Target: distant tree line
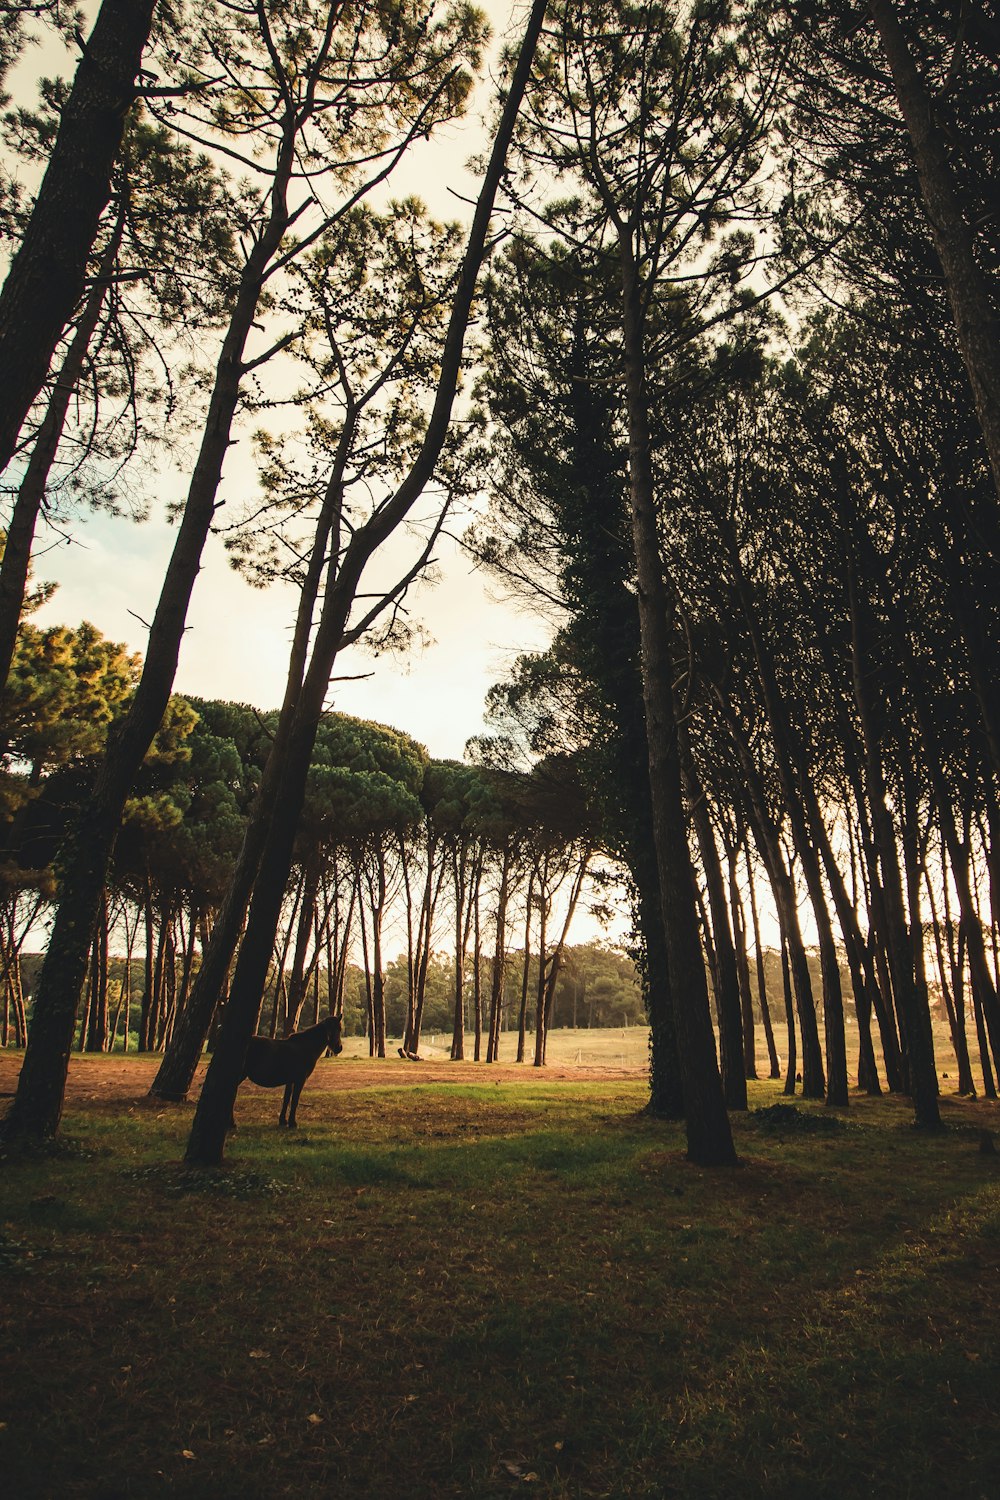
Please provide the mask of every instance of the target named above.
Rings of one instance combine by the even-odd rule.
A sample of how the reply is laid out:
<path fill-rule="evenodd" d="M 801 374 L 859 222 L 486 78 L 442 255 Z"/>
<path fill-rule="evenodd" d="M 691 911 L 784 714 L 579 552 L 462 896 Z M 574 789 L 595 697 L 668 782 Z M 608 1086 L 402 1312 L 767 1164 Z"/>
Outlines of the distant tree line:
<path fill-rule="evenodd" d="M 349 1029 L 368 1035 L 373 1055 L 384 1055 L 387 1032 L 416 1054 L 431 994 L 435 1030 L 452 1032 L 453 1055 L 463 1056 L 465 1031 L 474 1033 L 475 1055 L 495 1059 L 502 1024 L 528 1026 L 541 1062 L 572 916 L 596 850 L 571 766 L 552 760 L 524 775 L 490 766 L 434 761 L 404 732 L 329 713 L 319 726 L 281 919 L 259 1008 L 262 1026 L 280 1036 L 320 1012 L 344 1013 Z M 133 1019 L 139 1051 L 163 1050 L 182 1014 L 237 859 L 279 717 L 242 705 L 174 698 L 126 806 L 94 932 L 75 1045 L 98 1052 L 126 1039 Z M 40 936 L 58 889 L 64 835 L 84 802 L 107 729 L 135 683 L 139 662 L 86 626 L 22 629 L 5 698 L 0 962 L 3 967 L 2 1043 L 24 1044 L 38 962 L 22 964 L 23 947 Z M 628 1000 L 607 1020 L 640 1019 L 633 978 Z M 604 959 L 604 981 L 617 966 L 615 993 L 621 993 L 629 960 Z M 405 944 L 405 956 L 388 961 L 385 934 Z M 446 964 L 440 948 L 450 940 L 456 946 Z"/>

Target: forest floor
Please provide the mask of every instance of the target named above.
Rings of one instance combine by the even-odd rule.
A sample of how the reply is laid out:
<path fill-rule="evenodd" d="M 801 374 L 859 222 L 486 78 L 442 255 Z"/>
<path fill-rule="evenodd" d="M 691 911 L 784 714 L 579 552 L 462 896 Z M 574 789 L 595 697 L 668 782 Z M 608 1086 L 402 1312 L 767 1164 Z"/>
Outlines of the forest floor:
<path fill-rule="evenodd" d="M 0 1156 L 0 1476 L 15 1500 L 229 1500 L 327 1500 L 501 1500 L 516 1495 L 577 1500 L 997 1500 L 1000 1447 L 1000 1155 L 981 1149 L 1000 1129 L 998 1106 L 943 1096 L 944 1131 L 916 1132 L 907 1100 L 853 1095 L 847 1110 L 782 1097 L 777 1081 L 751 1083 L 751 1111 L 732 1116 L 740 1166 L 708 1171 L 686 1162 L 682 1128 L 646 1115 L 647 1080 L 612 1069 L 371 1061 L 345 1056 L 321 1062 L 303 1094 L 298 1132 L 276 1130 L 277 1095 L 244 1087 L 224 1168 L 198 1173 L 181 1162 L 192 1109 L 145 1102 L 156 1059 L 74 1057 L 61 1139 L 54 1148 Z M 20 1057 L 0 1055 L 0 1091 L 9 1093 Z"/>

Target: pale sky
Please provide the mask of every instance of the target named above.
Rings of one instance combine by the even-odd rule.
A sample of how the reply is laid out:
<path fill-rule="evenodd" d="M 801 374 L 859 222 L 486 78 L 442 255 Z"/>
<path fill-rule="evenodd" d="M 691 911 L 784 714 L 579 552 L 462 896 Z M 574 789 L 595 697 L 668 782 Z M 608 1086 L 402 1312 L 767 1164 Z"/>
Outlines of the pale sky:
<path fill-rule="evenodd" d="M 434 756 L 460 758 L 467 738 L 481 731 L 484 696 L 519 652 L 543 645 L 548 635 L 544 624 L 491 598 L 490 581 L 475 572 L 454 542 L 443 538 L 438 550 L 440 583 L 413 591 L 410 616 L 422 624 L 431 642 L 404 657 L 371 658 L 357 649 L 340 657 L 338 674 L 372 674 L 361 681 L 337 682 L 331 687 L 330 708 L 391 724 L 415 736 Z M 142 622 L 151 619 L 174 534 L 163 518 L 165 503 L 184 494 L 189 463 L 165 465 L 161 476 L 135 476 L 134 489 L 159 495 L 145 524 L 104 516 L 81 517 L 73 523 L 71 540 L 54 545 L 54 536 L 39 533 L 34 579 L 58 583 L 56 595 L 34 618 L 38 625 L 90 621 L 107 637 L 141 653 L 146 641 Z M 212 538 L 207 548 L 193 600 L 175 686 L 177 692 L 250 703 L 262 709 L 277 707 L 282 695 L 294 598 L 288 589 L 253 590 L 229 567 L 220 540 Z M 422 148 L 393 182 L 392 195 L 419 194 L 438 217 L 459 218 L 478 185 L 464 164 L 482 145 L 481 117 L 491 101 L 488 82 L 481 86 L 468 120 Z M 252 473 L 249 434 L 245 433 L 228 458 L 221 495 L 239 496 Z M 486 0 L 497 37 L 506 32 L 512 10 L 506 0 Z M 50 57 L 42 64 L 34 53 L 34 70 L 52 71 Z M 461 533 L 465 524 L 457 517 L 454 529 Z"/>

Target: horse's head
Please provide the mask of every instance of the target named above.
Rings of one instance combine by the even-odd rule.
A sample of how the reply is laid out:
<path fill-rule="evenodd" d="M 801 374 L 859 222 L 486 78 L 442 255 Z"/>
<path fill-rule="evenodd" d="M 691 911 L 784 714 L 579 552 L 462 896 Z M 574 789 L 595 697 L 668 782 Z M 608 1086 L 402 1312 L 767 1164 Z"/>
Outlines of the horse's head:
<path fill-rule="evenodd" d="M 325 1024 L 326 1028 L 327 1046 L 334 1055 L 339 1055 L 343 1049 L 341 1034 L 342 1024 L 340 1016 L 329 1016 Z"/>

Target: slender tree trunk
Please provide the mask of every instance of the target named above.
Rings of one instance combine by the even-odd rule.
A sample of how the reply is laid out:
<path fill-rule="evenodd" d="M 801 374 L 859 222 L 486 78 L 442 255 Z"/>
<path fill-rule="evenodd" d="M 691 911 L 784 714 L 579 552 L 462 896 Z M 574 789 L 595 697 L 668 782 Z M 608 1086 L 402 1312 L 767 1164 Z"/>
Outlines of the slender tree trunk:
<path fill-rule="evenodd" d="M 141 678 L 126 717 L 109 731 L 106 752 L 86 806 L 69 837 L 64 858 L 62 892 L 36 994 L 34 1022 L 14 1104 L 4 1126 L 9 1133 L 45 1137 L 56 1133 L 62 1109 L 73 1022 L 85 973 L 88 948 L 123 810 L 133 783 L 162 720 L 172 689 L 189 604 L 212 519 L 244 373 L 243 354 L 255 317 L 266 270 L 288 225 L 286 194 L 294 160 L 294 133 L 283 140 L 275 172 L 268 222 L 247 259 L 217 368 L 204 434 L 150 632 Z"/>
<path fill-rule="evenodd" d="M 723 1091 L 726 1107 L 731 1110 L 747 1110 L 746 1077 L 755 1076 L 752 1020 L 750 1024 L 748 1046 L 737 962 L 726 899 L 724 879 L 705 793 L 699 778 L 686 727 L 678 726 L 678 743 L 682 775 L 706 883 L 717 970 L 717 994 Z"/>
<path fill-rule="evenodd" d="M 819 946 L 823 992 L 827 1071 L 826 1100 L 829 1105 L 846 1106 L 849 1100 L 842 988 L 836 951 L 816 845 L 826 837 L 803 746 L 791 723 L 786 701 L 779 685 L 772 654 L 760 627 L 753 598 L 732 527 L 726 518 L 716 517 L 728 554 L 744 621 L 750 637 L 766 707 L 785 804 L 813 909 Z"/>
<path fill-rule="evenodd" d="M 288 984 L 288 1014 L 286 1034 L 293 1032 L 298 1028 L 301 1010 L 304 1002 L 309 976 L 306 965 L 307 956 L 313 937 L 320 875 L 318 851 L 314 858 L 310 860 L 303 872 L 303 888 L 296 927 L 296 938 Z"/>
<path fill-rule="evenodd" d="M 975 1093 L 965 1022 L 964 1005 L 956 1006 L 949 982 L 941 926 L 929 871 L 925 868 L 924 873 L 926 889 L 931 912 L 939 981 L 948 1019 L 953 1048 L 958 1068 L 958 1094 L 973 1097 Z"/>
<path fill-rule="evenodd" d="M 937 1130 L 941 1124 L 930 1017 L 926 1007 L 920 1006 L 906 934 L 906 924 L 895 832 L 886 800 L 887 790 L 882 759 L 882 709 L 872 692 L 870 628 L 867 608 L 860 595 L 854 562 L 848 566 L 852 635 L 852 667 L 854 690 L 862 731 L 868 780 L 868 799 L 882 876 L 881 887 L 886 909 L 889 942 L 888 953 L 894 991 L 904 1031 L 910 1086 L 918 1126 Z"/>
<path fill-rule="evenodd" d="M 587 847 L 582 852 L 572 883 L 569 900 L 560 935 L 546 967 L 544 960 L 544 946 L 540 943 L 540 978 L 544 973 L 545 979 L 540 1016 L 540 1031 L 542 1042 L 540 1054 L 536 1045 L 535 1066 L 545 1066 L 547 1039 L 553 1015 L 554 1001 L 558 979 L 571 925 L 574 918 L 593 851 Z"/>
<path fill-rule="evenodd" d="M 465 1060 L 465 963 L 469 938 L 472 898 L 471 881 L 468 887 L 469 867 L 468 849 L 464 837 L 460 836 L 452 850 L 452 868 L 454 892 L 455 923 L 454 930 L 455 952 L 453 1018 L 452 1040 L 450 1053 L 452 1060 Z M 473 870 L 474 879 L 478 884 L 478 877 Z"/>
<path fill-rule="evenodd" d="M 546 954 L 548 938 L 548 921 L 550 901 L 546 880 L 544 874 L 540 884 L 539 909 L 539 931 L 538 935 L 539 959 L 536 989 L 535 1043 L 534 1047 L 533 1066 L 540 1067 L 544 1065 L 546 1040 L 545 1009 L 546 979 L 547 966 L 550 961 Z"/>
<path fill-rule="evenodd" d="M 375 1025 L 374 998 L 372 982 L 370 955 L 363 905 L 359 899 L 359 921 L 361 937 L 366 999 L 366 1023 L 370 1057 L 375 1057 Z"/>
<path fill-rule="evenodd" d="M 346 627 L 364 568 L 375 552 L 403 522 L 434 472 L 449 428 L 465 338 L 496 195 L 544 17 L 546 0 L 534 1 L 512 76 L 470 229 L 442 353 L 438 387 L 419 453 L 396 493 L 353 533 L 344 551 L 335 581 L 328 584 L 310 661 L 296 707 L 284 762 L 280 790 L 271 816 L 247 924 L 219 1040 L 198 1105 L 187 1152 L 187 1160 L 210 1165 L 220 1161 L 249 1038 L 248 1017 L 268 932 L 273 932 L 291 856 L 313 744 L 335 658 L 346 642 Z"/>
<path fill-rule="evenodd" d="M 427 844 L 427 867 L 418 930 L 418 939 L 413 978 L 413 1003 L 404 1044 L 406 1050 L 416 1055 L 419 1049 L 434 922 L 446 867 L 444 858 L 436 867 L 438 850 L 436 838 L 430 833 Z"/>
<path fill-rule="evenodd" d="M 479 1062 L 481 1058 L 481 1049 L 483 1021 L 481 953 L 481 923 L 479 882 L 475 888 L 473 908 L 474 940 L 473 1006 L 474 1012 L 474 1061 Z"/>
<path fill-rule="evenodd" d="M 536 867 L 530 871 L 526 898 L 525 933 L 524 937 L 521 994 L 518 1021 L 518 1037 L 516 1061 L 521 1064 L 525 1061 L 527 1008 L 530 979 L 532 918 Z M 540 946 L 540 968 L 544 960 L 544 951 Z"/>
<path fill-rule="evenodd" d="M 487 1042 L 486 1063 L 498 1061 L 500 1032 L 502 1028 L 505 992 L 507 909 L 509 898 L 513 861 L 510 847 L 506 844 L 501 855 L 500 881 L 494 918 L 495 926 L 495 940 L 491 974 L 490 1007 Z"/>
<path fill-rule="evenodd" d="M 374 1024 L 374 1056 L 383 1060 L 386 1056 L 386 1017 L 384 972 L 382 948 L 383 925 L 386 890 L 384 869 L 380 860 L 378 879 L 378 904 L 373 909 L 372 946 L 372 1000 Z M 236 968 L 239 976 L 239 961 Z"/>
<path fill-rule="evenodd" d="M 135 83 L 152 20 L 156 0 L 103 0 L 95 24 L 82 50 L 74 81 L 61 114 L 57 136 L 27 225 L 0 294 L 0 369 L 5 373 L 0 401 L 0 472 L 11 460 L 25 416 L 43 386 L 55 348 L 79 301 L 84 288 L 88 260 L 111 189 L 111 173 L 121 146 L 125 117 L 135 97 Z"/>
<path fill-rule="evenodd" d="M 704 965 L 699 941 L 694 885 L 683 802 L 677 726 L 673 697 L 672 626 L 674 611 L 662 572 L 652 470 L 642 324 L 642 292 L 627 229 L 619 233 L 628 424 L 630 505 L 640 619 L 643 690 L 649 746 L 649 769 L 654 831 L 684 1100 L 688 1158 L 701 1165 L 730 1165 L 737 1159 L 726 1109 L 711 1022 Z"/>
<path fill-rule="evenodd" d="M 784 931 L 782 926 L 781 955 L 782 985 L 785 1009 L 788 1044 L 788 1052 L 785 1081 L 783 1091 L 785 1096 L 794 1097 L 797 1078 L 797 1057 L 794 1010 L 788 948 Z M 779 926 L 782 918 L 779 911 Z"/>
<path fill-rule="evenodd" d="M 108 905 L 106 892 L 102 903 L 94 939 L 91 967 L 92 986 L 90 1011 L 88 1020 L 85 1051 L 102 1053 L 107 1050 L 108 1036 L 108 964 L 109 954 Z"/>
<path fill-rule="evenodd" d="M 57 376 L 8 520 L 0 569 L 0 693 L 7 683 L 24 601 L 37 520 L 44 503 L 47 484 L 63 433 L 72 395 L 76 390 L 112 279 L 125 225 L 125 214 L 122 206 L 72 339 Z"/>
<path fill-rule="evenodd" d="M 772 1080 L 780 1077 L 780 1064 L 775 1042 L 773 1027 L 768 1000 L 763 949 L 753 874 L 748 845 L 744 845 L 752 923 L 754 938 L 758 1000 L 764 1029 L 769 1060 L 769 1075 Z"/>
<path fill-rule="evenodd" d="M 757 1079 L 755 1027 L 744 907 L 738 885 L 736 861 L 737 856 L 735 848 L 729 858 L 729 897 L 740 998 L 744 1067 L 747 1079 Z"/>
<path fill-rule="evenodd" d="M 962 357 L 967 370 L 997 492 L 1000 499 L 1000 338 L 994 305 L 977 256 L 974 235 L 962 212 L 954 186 L 944 138 L 936 121 L 933 101 L 919 72 L 898 19 L 894 0 L 870 0 L 869 6 L 892 76 L 900 109 L 910 137 L 931 234 L 944 275 Z"/>
<path fill-rule="evenodd" d="M 715 688 L 716 701 L 723 713 L 746 780 L 749 797 L 746 809 L 747 818 L 770 881 L 789 962 L 802 1040 L 802 1067 L 803 1097 L 822 1098 L 825 1092 L 823 1059 L 806 953 L 799 923 L 795 890 L 783 856 L 779 834 L 770 815 L 760 774 L 736 711 L 723 694 Z"/>

